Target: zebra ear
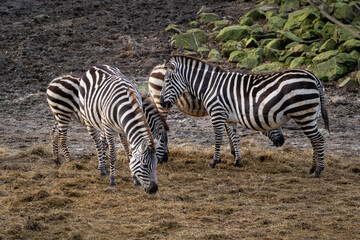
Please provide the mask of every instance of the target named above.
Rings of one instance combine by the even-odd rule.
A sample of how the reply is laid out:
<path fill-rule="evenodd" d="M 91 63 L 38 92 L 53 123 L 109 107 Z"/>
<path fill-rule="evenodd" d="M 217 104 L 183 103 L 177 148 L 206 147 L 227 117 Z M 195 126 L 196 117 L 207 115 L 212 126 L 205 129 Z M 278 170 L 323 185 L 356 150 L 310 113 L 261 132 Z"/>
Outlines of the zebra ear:
<path fill-rule="evenodd" d="M 147 149 L 149 145 L 149 141 L 147 140 L 143 140 L 141 144 L 141 148 L 140 149 L 141 153 L 144 153 Z"/>

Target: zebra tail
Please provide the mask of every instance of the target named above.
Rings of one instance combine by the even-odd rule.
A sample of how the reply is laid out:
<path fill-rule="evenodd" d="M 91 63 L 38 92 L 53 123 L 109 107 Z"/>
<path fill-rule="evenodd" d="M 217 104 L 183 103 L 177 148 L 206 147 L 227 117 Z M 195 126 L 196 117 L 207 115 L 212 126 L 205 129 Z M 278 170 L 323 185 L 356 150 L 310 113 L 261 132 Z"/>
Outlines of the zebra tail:
<path fill-rule="evenodd" d="M 328 114 L 326 106 L 326 100 L 325 96 L 324 89 L 322 86 L 321 82 L 316 76 L 316 78 L 318 82 L 318 88 L 320 95 L 321 112 L 323 120 L 324 120 L 325 128 L 330 134 L 329 119 Z"/>

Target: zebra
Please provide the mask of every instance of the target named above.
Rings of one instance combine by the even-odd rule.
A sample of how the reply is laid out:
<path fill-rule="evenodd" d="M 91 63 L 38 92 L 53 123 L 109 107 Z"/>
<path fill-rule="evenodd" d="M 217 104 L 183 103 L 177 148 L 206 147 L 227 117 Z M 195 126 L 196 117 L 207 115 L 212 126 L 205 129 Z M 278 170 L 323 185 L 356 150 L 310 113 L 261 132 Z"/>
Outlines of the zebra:
<path fill-rule="evenodd" d="M 161 115 L 167 118 L 170 110 L 162 107 L 160 103 L 160 95 L 165 83 L 164 81 L 166 70 L 165 65 L 161 64 L 154 67 L 149 76 L 148 82 L 148 86 L 149 92 L 155 103 Z M 175 104 L 179 110 L 188 115 L 195 117 L 203 117 L 209 115 L 205 108 L 202 102 L 192 94 L 188 91 L 183 92 L 175 103 Z M 269 138 L 277 148 L 283 145 L 285 141 L 281 128 L 272 130 L 268 131 L 261 131 L 261 133 Z M 225 129 L 228 136 L 232 155 L 236 156 L 233 144 L 230 136 L 233 134 L 231 129 L 225 122 Z"/>
<path fill-rule="evenodd" d="M 160 102 L 163 107 L 169 109 L 184 91 L 187 90 L 202 101 L 210 116 L 215 134 L 215 148 L 213 160 L 209 167 L 215 167 L 216 163 L 220 162 L 220 148 L 222 141 L 224 122 L 235 127 L 237 122 L 249 129 L 260 131 L 267 131 L 278 128 L 292 119 L 298 124 L 306 136 L 310 139 L 313 149 L 313 163 L 309 173 L 318 178 L 324 167 L 324 139 L 317 127 L 317 119 L 321 111 L 326 130 L 330 132 L 328 115 L 325 103 L 325 95 L 323 87 L 319 79 L 313 74 L 308 71 L 300 69 L 295 69 L 272 73 L 255 75 L 226 71 L 217 66 L 209 64 L 196 58 L 182 55 L 171 55 L 166 63 L 165 85 L 161 93 Z M 235 149 L 236 156 L 234 166 L 242 166 L 241 152 Z M 235 138 L 233 142 L 235 147 L 239 146 L 239 140 Z"/>
<path fill-rule="evenodd" d="M 64 74 L 53 79 L 49 84 L 46 93 L 48 104 L 52 112 L 55 122 L 55 123 L 50 134 L 51 138 L 53 153 L 53 159 L 57 166 L 61 164 L 59 157 L 58 149 L 59 141 L 63 151 L 66 163 L 70 161 L 70 156 L 66 141 L 67 131 L 70 123 L 73 118 L 82 125 L 86 125 L 80 113 L 78 92 L 81 76 L 69 73 L 70 74 Z M 167 132 L 169 129 L 165 119 L 160 115 L 150 97 L 142 95 L 143 109 L 148 123 L 151 129 L 153 136 L 157 141 L 156 151 L 156 155 L 160 162 L 167 162 L 169 151 L 167 145 Z M 129 159 L 131 157 L 128 145 L 124 134 L 120 134 L 120 139 Z M 106 140 L 102 133 L 100 137 L 101 138 L 104 146 L 106 146 Z M 109 174 L 109 173 L 106 167 L 106 173 Z"/>

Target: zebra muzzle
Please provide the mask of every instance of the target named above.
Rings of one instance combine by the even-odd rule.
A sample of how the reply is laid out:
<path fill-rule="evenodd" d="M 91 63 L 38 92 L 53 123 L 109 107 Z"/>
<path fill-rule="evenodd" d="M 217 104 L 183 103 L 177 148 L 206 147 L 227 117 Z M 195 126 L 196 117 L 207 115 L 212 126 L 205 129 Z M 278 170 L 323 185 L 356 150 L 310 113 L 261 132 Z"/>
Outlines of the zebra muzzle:
<path fill-rule="evenodd" d="M 146 188 L 146 192 L 149 194 L 155 194 L 158 190 L 158 186 L 155 182 L 151 181 L 149 186 L 150 187 Z"/>
<path fill-rule="evenodd" d="M 165 101 L 163 96 L 161 94 L 160 99 L 160 103 L 162 107 L 166 109 L 170 109 L 172 106 L 171 102 L 169 101 Z"/>

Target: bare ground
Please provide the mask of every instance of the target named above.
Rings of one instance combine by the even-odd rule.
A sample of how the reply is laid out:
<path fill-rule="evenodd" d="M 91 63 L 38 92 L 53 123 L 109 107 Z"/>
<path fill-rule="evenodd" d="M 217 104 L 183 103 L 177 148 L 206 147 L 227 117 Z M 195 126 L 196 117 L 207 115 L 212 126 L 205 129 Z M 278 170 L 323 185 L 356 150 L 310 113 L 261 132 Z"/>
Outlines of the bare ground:
<path fill-rule="evenodd" d="M 169 23 L 177 23 L 183 26 L 197 18 L 196 12 L 205 4 L 208 12 L 214 12 L 233 21 L 254 6 L 253 2 L 233 1 L 139 1 L 45 1 L 12 1 L 1 1 L 0 10 L 1 25 L 0 30 L 0 198 L 1 205 L 0 223 L 0 239 L 212 239 L 356 239 L 360 234 L 360 160 L 360 110 L 359 89 L 341 89 L 333 84 L 325 84 L 330 122 L 331 134 L 324 133 L 326 137 L 326 168 L 320 179 L 311 179 L 307 173 L 311 165 L 311 150 L 309 142 L 292 122 L 284 126 L 286 141 L 282 148 L 273 148 L 267 139 L 259 134 L 241 128 L 242 133 L 241 146 L 245 167 L 241 169 L 231 167 L 233 160 L 226 143 L 222 152 L 224 163 L 211 170 L 206 165 L 211 161 L 213 136 L 209 118 L 190 118 L 174 109 L 169 119 L 169 136 L 171 156 L 168 163 L 158 167 L 160 190 L 156 196 L 149 196 L 132 186 L 129 176 L 129 169 L 120 149 L 117 169 L 117 189 L 107 189 L 108 179 L 97 178 L 96 161 L 93 145 L 84 127 L 74 123 L 69 132 L 69 146 L 74 162 L 63 164 L 58 170 L 51 161 L 49 133 L 53 123 L 51 114 L 45 99 L 45 90 L 50 80 L 60 74 L 70 72 L 80 74 L 93 65 L 103 63 L 115 65 L 134 80 L 144 80 L 154 65 L 161 63 L 173 50 L 169 42 L 171 36 L 163 31 Z M 338 104 L 330 100 L 337 96 L 343 96 L 347 104 Z M 224 63 L 224 68 L 235 69 L 231 65 Z M 323 129 L 323 123 L 321 118 L 318 125 Z"/>

